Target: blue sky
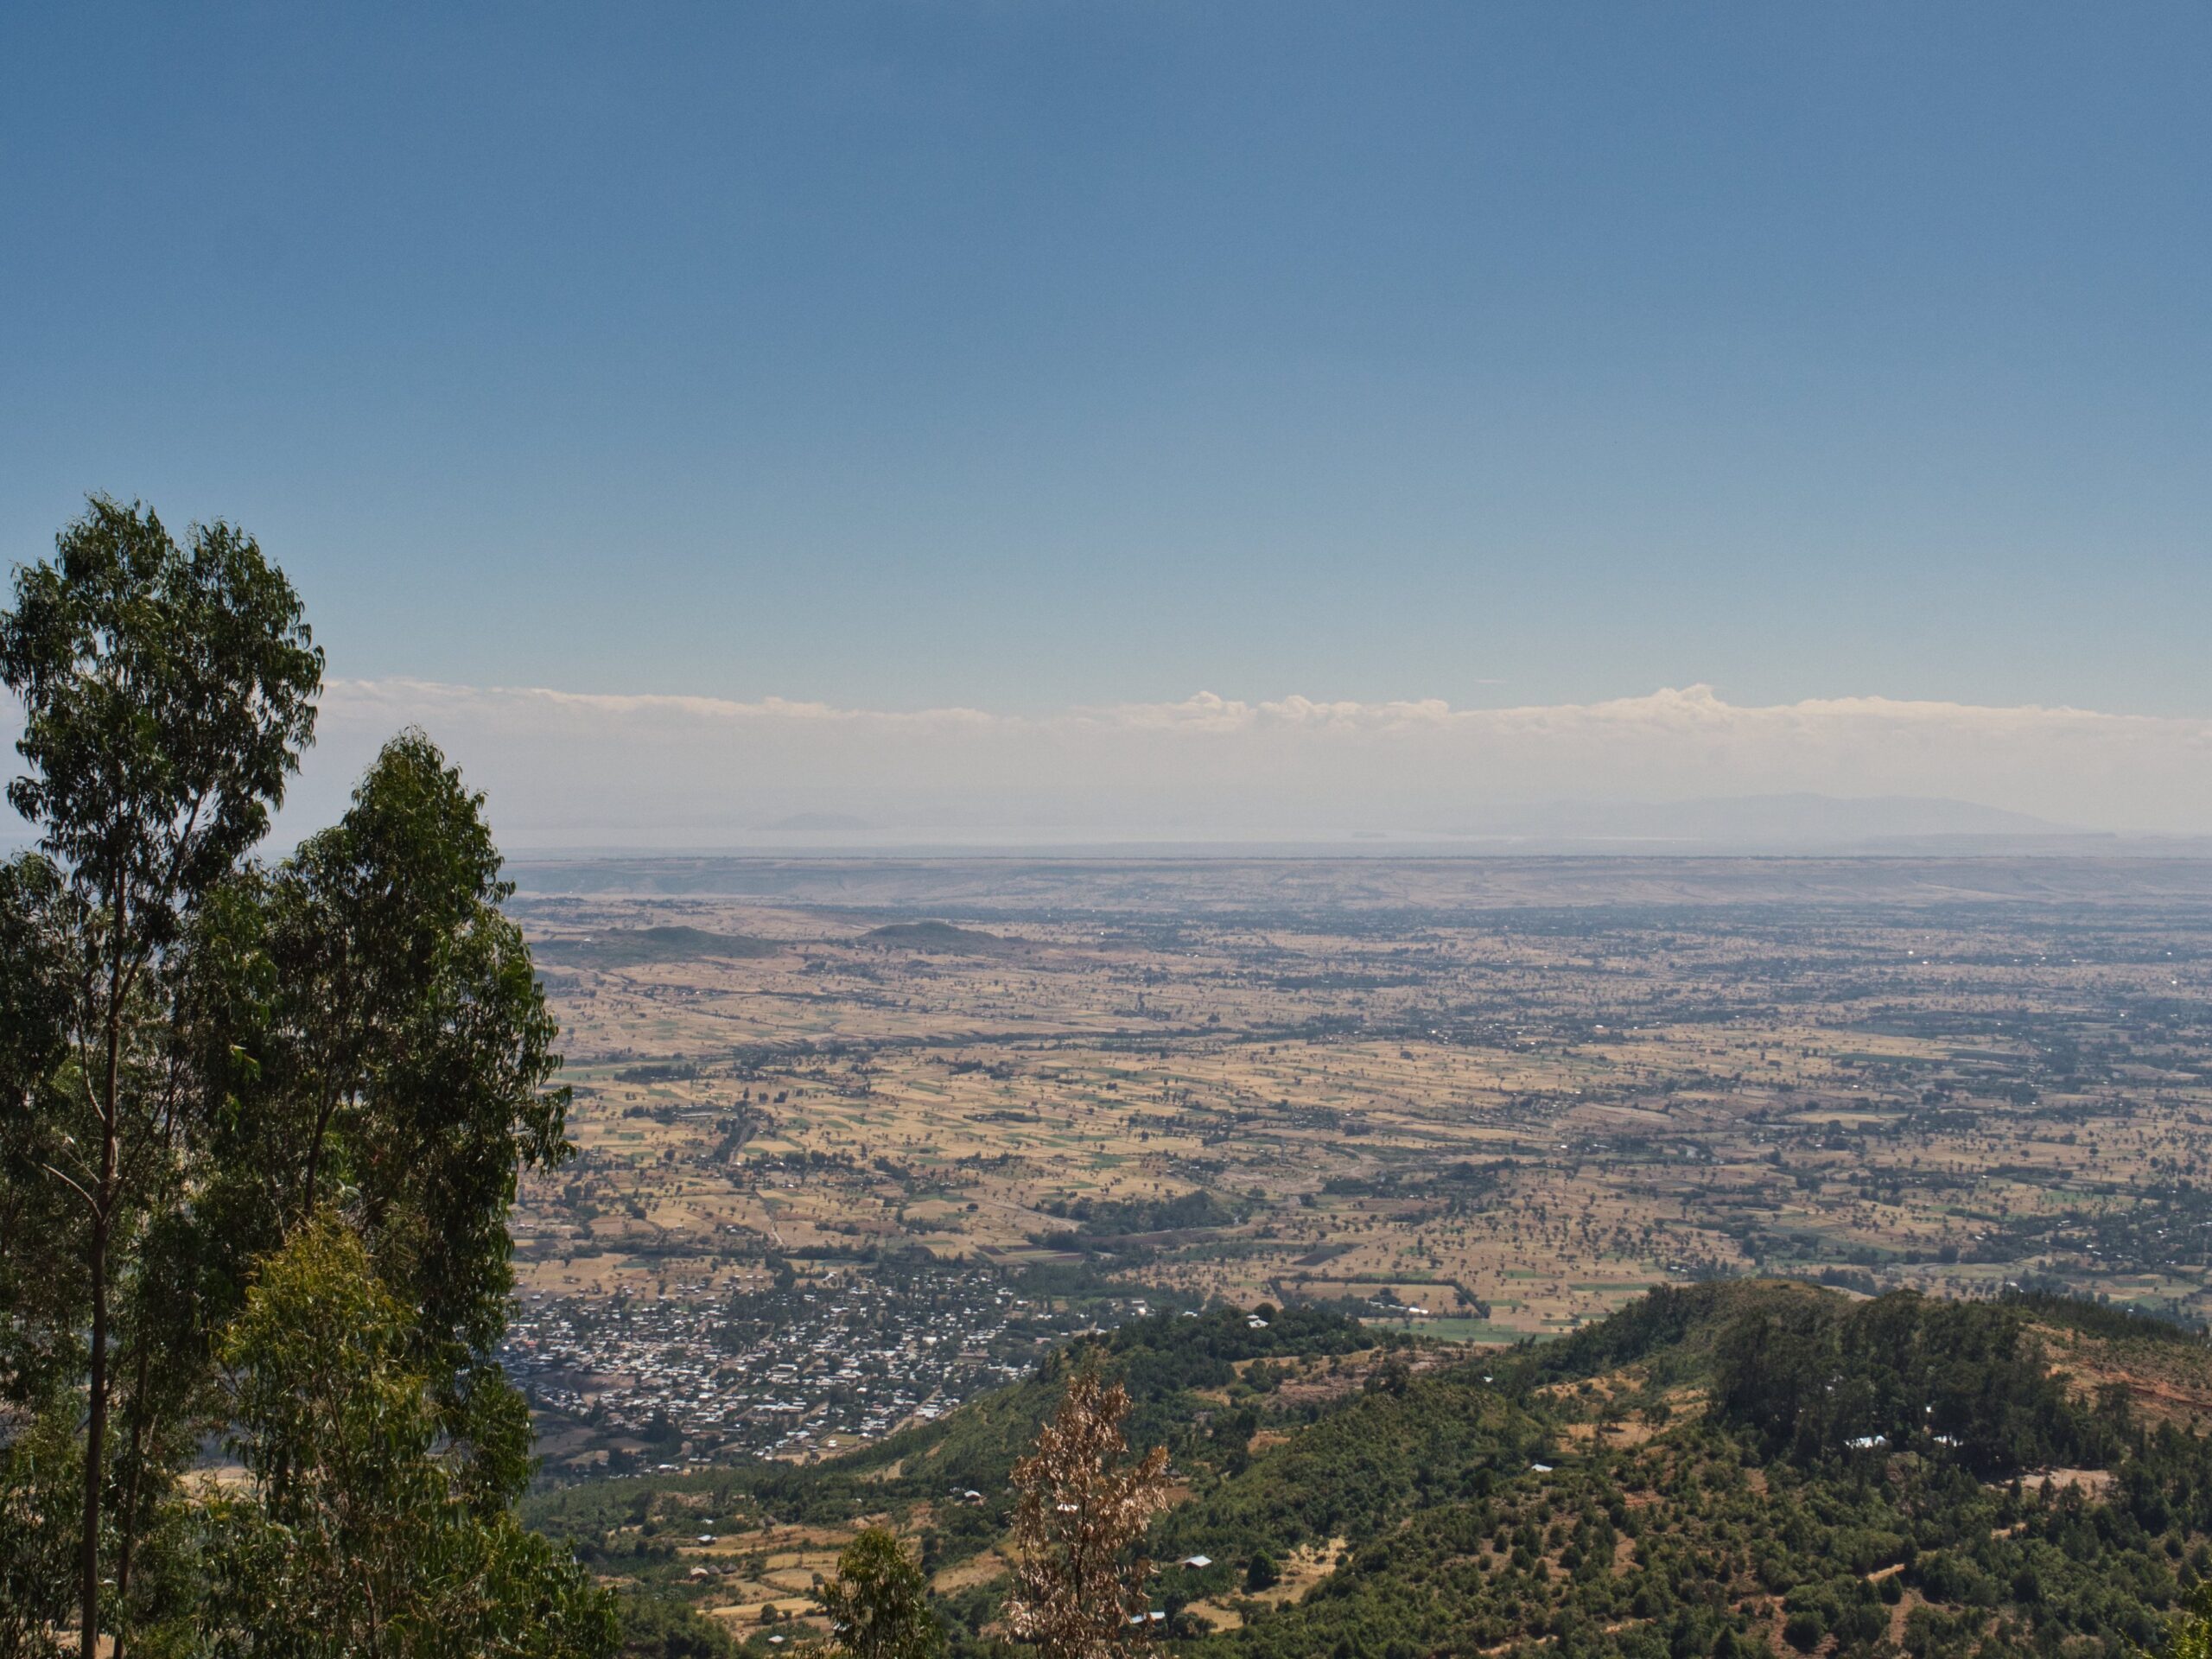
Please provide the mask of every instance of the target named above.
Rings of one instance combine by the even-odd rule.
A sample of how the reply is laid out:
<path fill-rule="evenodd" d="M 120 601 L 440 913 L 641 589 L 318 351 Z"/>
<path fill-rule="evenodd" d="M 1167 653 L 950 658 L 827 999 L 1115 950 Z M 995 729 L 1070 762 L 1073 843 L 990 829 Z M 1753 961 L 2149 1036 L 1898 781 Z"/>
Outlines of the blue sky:
<path fill-rule="evenodd" d="M 2200 5 L 1061 4 L 400 7 L 10 6 L 0 22 L 0 550 L 35 558 L 86 489 L 143 496 L 175 520 L 221 513 L 251 528 L 303 586 L 336 677 L 1027 714 L 1190 696 L 1441 699 L 1459 708 L 1592 702 L 1706 683 L 1744 706 L 1859 696 L 2212 716 L 2203 635 L 2212 591 L 2212 10 Z"/>

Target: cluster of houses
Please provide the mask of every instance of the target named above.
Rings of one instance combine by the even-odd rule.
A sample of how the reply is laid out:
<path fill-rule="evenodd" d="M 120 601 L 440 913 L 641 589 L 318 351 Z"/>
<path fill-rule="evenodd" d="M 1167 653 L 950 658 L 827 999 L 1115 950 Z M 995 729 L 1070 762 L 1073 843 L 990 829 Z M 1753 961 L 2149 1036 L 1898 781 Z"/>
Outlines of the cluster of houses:
<path fill-rule="evenodd" d="M 1067 1324 L 1014 1292 L 997 1274 L 972 1270 L 934 1277 L 925 1295 L 856 1273 L 829 1283 L 798 1286 L 777 1296 L 773 1319 L 763 1320 L 754 1295 L 746 1317 L 734 1317 L 728 1305 L 700 1296 L 581 1298 L 533 1294 L 516 1304 L 500 1359 L 537 1408 L 590 1427 L 601 1441 L 654 1465 L 704 1463 L 736 1452 L 773 1456 L 830 1451 L 888 1433 L 909 1421 L 930 1421 L 976 1393 L 1023 1376 Z"/>

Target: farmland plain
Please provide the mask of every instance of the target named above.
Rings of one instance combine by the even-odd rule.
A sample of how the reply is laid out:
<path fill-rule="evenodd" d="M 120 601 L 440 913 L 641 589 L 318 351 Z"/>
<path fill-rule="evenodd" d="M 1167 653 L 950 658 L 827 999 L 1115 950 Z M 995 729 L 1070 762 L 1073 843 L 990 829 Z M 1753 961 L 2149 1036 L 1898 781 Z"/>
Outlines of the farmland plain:
<path fill-rule="evenodd" d="M 555 1459 L 709 1459 L 739 1449 L 804 1454 L 879 1435 L 1013 1375 L 1067 1330 L 1157 1306 L 1328 1301 L 1358 1317 L 1458 1342 L 1554 1336 L 1599 1319 L 1654 1284 L 1758 1272 L 1979 1297 L 2015 1283 L 2069 1289 L 2200 1321 L 2211 1314 L 2212 867 L 2189 860 L 1190 860 L 652 861 L 518 867 L 516 901 L 563 1027 L 577 1159 L 525 1183 L 518 1212 L 517 1368 L 534 1386 Z M 711 1380 L 715 1412 L 686 1411 Z"/>

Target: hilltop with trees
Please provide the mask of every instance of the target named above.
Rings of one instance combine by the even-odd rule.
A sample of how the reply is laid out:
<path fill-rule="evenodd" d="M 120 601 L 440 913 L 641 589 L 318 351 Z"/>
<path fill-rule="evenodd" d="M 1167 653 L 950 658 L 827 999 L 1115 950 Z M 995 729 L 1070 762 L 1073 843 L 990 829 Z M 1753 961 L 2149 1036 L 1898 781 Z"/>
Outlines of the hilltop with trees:
<path fill-rule="evenodd" d="M 1121 1382 L 1130 1448 L 1165 1454 L 1169 1504 L 1119 1558 L 1148 1557 L 1138 1635 L 1204 1659 L 1558 1652 L 1649 1659 L 1714 1652 L 1942 1659 L 2061 1653 L 2132 1658 L 2182 1631 L 2212 1569 L 2212 1446 L 2187 1420 L 2212 1401 L 2212 1356 L 2190 1332 L 2059 1297 L 1955 1305 L 1902 1292 L 1872 1300 L 1793 1281 L 1743 1281 L 1661 1291 L 1560 1342 L 1466 1357 L 1306 1308 L 1155 1317 L 1077 1344 L 1029 1380 L 875 1446 L 819 1463 L 588 1483 L 530 1499 L 530 1518 L 557 1535 L 627 1552 L 603 1564 L 675 1610 L 710 1554 L 660 1543 L 705 1513 L 736 1549 L 764 1519 L 817 1536 L 865 1524 L 907 1549 L 930 1582 L 930 1618 L 954 1656 L 1016 1653 L 1041 1521 L 1066 1515 L 1016 1474 L 1072 1393 Z M 702 1643 L 808 1640 L 809 1625 L 696 1620 Z"/>

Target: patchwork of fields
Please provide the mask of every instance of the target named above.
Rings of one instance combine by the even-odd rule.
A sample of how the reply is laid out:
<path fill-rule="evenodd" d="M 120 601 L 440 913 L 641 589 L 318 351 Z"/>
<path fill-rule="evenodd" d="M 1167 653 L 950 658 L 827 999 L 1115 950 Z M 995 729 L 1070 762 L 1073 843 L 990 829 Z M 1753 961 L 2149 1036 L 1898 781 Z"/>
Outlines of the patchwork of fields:
<path fill-rule="evenodd" d="M 1921 861 L 1887 872 L 1763 861 L 1565 861 L 1395 866 L 1381 860 L 1317 863 L 660 868 L 604 879 L 631 892 L 562 892 L 563 872 L 523 869 L 518 901 L 564 1027 L 578 1160 L 525 1187 L 516 1224 L 524 1303 L 584 1310 L 627 1293 L 718 1309 L 734 1297 L 805 1296 L 893 1255 L 1001 1272 L 1039 1336 L 1154 1302 L 1320 1300 L 1436 1337 L 1501 1342 L 1574 1330 L 1657 1283 L 1760 1270 L 1976 1296 L 2012 1283 L 2056 1285 L 2201 1319 L 2212 1313 L 2212 1201 L 2203 1147 L 2212 1103 L 2212 903 L 2194 866 L 2091 875 L 2063 861 Z M 941 1339 L 1004 1363 L 1004 1332 L 953 1322 Z M 562 1379 L 564 1398 L 592 1397 L 588 1375 Z"/>

